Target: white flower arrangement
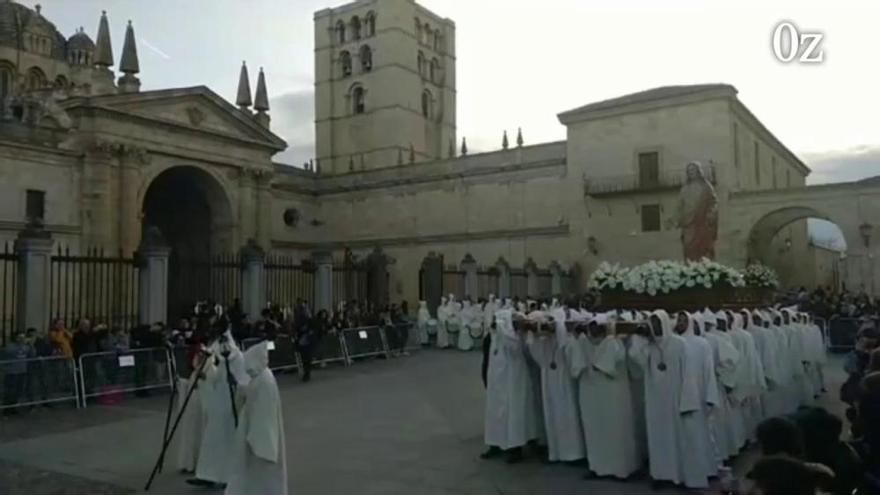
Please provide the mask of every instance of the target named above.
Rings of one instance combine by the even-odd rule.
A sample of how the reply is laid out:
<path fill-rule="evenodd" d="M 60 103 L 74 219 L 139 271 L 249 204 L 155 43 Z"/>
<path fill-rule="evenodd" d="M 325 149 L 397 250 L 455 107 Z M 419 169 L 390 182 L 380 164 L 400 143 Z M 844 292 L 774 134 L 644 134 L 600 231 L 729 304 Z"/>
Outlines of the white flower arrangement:
<path fill-rule="evenodd" d="M 705 258 L 698 262 L 689 261 L 684 263 L 670 260 L 653 261 L 630 268 L 604 262 L 591 274 L 588 283 L 588 288 L 596 290 L 619 290 L 654 296 L 659 293 L 669 293 L 685 288 L 743 287 L 746 285 L 743 275 L 737 270 Z"/>
<path fill-rule="evenodd" d="M 750 265 L 744 270 L 743 274 L 747 287 L 776 289 L 779 285 L 779 281 L 777 275 L 774 270 L 767 266 L 759 263 L 755 263 Z"/>

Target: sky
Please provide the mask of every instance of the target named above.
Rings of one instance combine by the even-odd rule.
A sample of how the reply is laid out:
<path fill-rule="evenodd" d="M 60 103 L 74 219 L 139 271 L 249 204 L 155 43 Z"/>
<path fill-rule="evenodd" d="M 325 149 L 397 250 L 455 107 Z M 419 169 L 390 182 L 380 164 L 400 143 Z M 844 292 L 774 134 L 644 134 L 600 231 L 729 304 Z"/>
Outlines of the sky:
<path fill-rule="evenodd" d="M 420 0 L 421 5 L 455 21 L 457 30 L 458 136 L 467 138 L 471 151 L 500 149 L 502 133 L 521 127 L 527 144 L 565 139 L 565 131 L 556 114 L 595 101 L 663 85 L 725 82 L 735 85 L 743 102 L 784 143 L 813 168 L 810 184 L 855 180 L 880 174 L 880 97 L 880 40 L 872 30 L 880 14 L 880 3 L 875 0 L 773 0 L 589 0 Z M 41 2 L 44 14 L 68 37 L 81 25 L 94 39 L 101 10 L 108 10 L 116 59 L 121 52 L 126 22 L 132 19 L 138 39 L 143 89 L 206 85 L 229 100 L 234 100 L 240 64 L 246 59 L 254 81 L 259 66 L 266 69 L 274 131 L 287 140 L 290 148 L 277 158 L 284 163 L 300 164 L 313 155 L 313 12 L 345 3 L 325 0 L 22 0 L 28 7 Z M 802 33 L 821 33 L 824 61 L 818 64 L 782 63 L 774 57 L 771 42 L 774 30 L 781 21 L 792 21 Z"/>

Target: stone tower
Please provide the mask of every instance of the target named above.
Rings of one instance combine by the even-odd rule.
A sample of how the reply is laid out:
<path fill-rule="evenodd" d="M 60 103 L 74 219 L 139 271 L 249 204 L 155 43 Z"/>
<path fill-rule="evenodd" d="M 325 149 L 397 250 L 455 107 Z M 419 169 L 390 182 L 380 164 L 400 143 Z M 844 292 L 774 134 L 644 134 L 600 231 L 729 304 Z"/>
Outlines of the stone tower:
<path fill-rule="evenodd" d="M 451 20 L 439 17 L 411 0 L 359 0 L 337 8 L 318 11 L 315 15 L 316 141 L 317 169 L 323 174 L 336 174 L 394 166 L 412 161 L 418 163 L 447 157 L 448 143 L 456 141 L 455 26 Z"/>

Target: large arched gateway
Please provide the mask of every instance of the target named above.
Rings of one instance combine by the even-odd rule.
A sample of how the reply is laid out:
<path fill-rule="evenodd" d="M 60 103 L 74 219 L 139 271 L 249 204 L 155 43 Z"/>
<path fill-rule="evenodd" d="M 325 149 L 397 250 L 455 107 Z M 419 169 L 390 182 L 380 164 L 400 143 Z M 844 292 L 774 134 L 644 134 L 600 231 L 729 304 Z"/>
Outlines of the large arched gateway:
<path fill-rule="evenodd" d="M 195 166 L 177 166 L 166 169 L 151 181 L 143 200 L 143 227 L 157 227 L 172 250 L 169 274 L 169 315 L 184 314 L 186 309 L 195 299 L 215 297 L 217 281 L 213 280 L 211 266 L 219 256 L 233 251 L 234 224 L 229 199 L 221 184 L 209 173 Z M 238 283 L 232 274 L 230 284 Z"/>

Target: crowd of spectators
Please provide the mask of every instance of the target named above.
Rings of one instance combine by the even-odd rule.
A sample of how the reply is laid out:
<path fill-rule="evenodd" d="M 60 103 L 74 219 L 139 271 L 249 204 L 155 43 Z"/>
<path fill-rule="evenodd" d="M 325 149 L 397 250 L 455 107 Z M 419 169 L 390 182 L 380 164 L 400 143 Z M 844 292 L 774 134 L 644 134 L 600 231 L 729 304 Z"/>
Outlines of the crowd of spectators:
<path fill-rule="evenodd" d="M 836 292 L 830 287 L 819 287 L 810 292 L 804 287 L 780 295 L 780 302 L 784 305 L 797 305 L 801 311 L 805 311 L 827 320 L 833 317 L 846 318 L 875 318 L 880 317 L 880 302 L 863 290 L 856 292 L 852 292 L 844 288 Z"/>

